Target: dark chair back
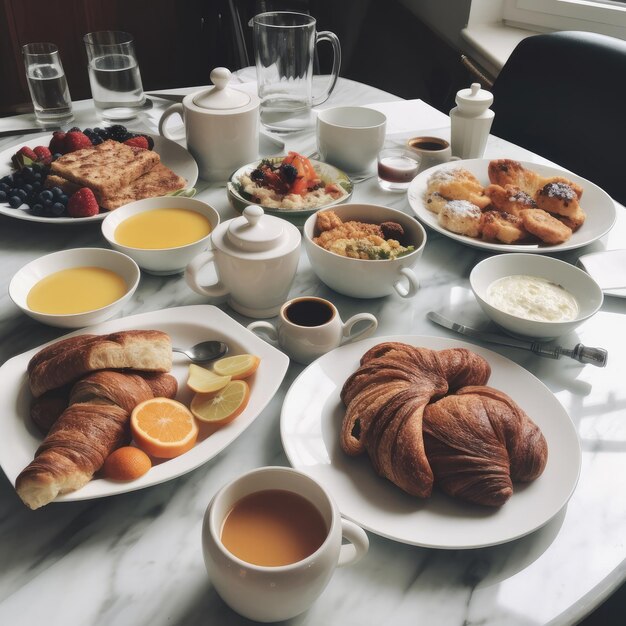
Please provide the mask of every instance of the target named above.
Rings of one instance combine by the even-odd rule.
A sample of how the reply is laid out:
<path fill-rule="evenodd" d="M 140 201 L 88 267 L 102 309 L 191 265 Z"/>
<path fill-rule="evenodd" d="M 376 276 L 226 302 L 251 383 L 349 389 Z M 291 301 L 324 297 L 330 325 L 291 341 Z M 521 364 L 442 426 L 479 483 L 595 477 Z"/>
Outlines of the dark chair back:
<path fill-rule="evenodd" d="M 493 86 L 495 118 L 491 132 L 551 160 L 599 185 L 622 204 L 626 203 L 626 41 L 594 33 L 566 31 L 528 37 L 517 46 L 502 69 Z"/>

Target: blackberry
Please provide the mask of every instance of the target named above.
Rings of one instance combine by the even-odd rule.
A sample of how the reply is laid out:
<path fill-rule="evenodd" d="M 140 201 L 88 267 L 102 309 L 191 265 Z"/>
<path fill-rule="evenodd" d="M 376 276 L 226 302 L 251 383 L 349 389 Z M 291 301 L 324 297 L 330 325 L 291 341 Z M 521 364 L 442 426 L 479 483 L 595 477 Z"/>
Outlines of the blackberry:
<path fill-rule="evenodd" d="M 109 129 L 105 128 L 95 127 L 93 130 L 95 134 L 102 138 L 104 140 L 108 139 L 109 137 Z"/>
<path fill-rule="evenodd" d="M 253 181 L 259 182 L 263 181 L 264 177 L 264 175 L 263 171 L 259 169 L 256 169 L 251 172 L 250 177 Z"/>
<path fill-rule="evenodd" d="M 88 128 L 83 131 L 85 135 L 86 135 L 93 145 L 98 145 L 103 142 L 103 138 L 98 135 L 93 129 L 89 128 Z"/>
<path fill-rule="evenodd" d="M 123 142 L 127 140 L 132 135 L 128 131 L 126 127 L 120 124 L 109 127 L 108 132 L 109 138 L 119 142 Z"/>
<path fill-rule="evenodd" d="M 66 132 L 82 132 L 82 130 L 78 127 L 72 127 Z"/>
<path fill-rule="evenodd" d="M 291 183 L 296 179 L 298 175 L 298 171 L 293 165 L 289 164 L 282 164 L 279 169 L 280 169 L 280 173 L 283 178 L 286 182 Z"/>

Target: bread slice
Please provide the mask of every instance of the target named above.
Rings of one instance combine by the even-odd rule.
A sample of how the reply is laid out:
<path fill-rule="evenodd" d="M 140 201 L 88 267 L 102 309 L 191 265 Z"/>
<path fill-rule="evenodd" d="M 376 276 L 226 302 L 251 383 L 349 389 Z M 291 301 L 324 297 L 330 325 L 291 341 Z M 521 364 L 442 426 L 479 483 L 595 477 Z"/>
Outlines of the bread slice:
<path fill-rule="evenodd" d="M 92 148 L 86 148 L 69 153 L 61 157 L 52 163 L 51 168 L 52 173 L 81 186 L 91 188 L 94 193 L 104 196 L 113 194 L 150 170 L 161 160 L 156 152 L 132 147 L 112 140 L 108 140 Z"/>
<path fill-rule="evenodd" d="M 44 187 L 50 189 L 54 187 L 58 187 L 62 189 L 65 194 L 70 195 L 74 193 L 81 188 L 78 184 L 72 182 L 60 176 L 52 174 L 48 174 L 44 182 Z"/>
<path fill-rule="evenodd" d="M 105 369 L 131 369 L 156 372 L 166 372 L 171 369 L 172 359 L 171 340 L 166 333 L 153 330 L 132 330 L 100 336 L 94 335 L 83 335 L 62 340 L 43 349 L 32 358 L 27 367 L 31 392 L 37 398 L 47 391 L 61 387 L 76 380 L 89 372 Z"/>

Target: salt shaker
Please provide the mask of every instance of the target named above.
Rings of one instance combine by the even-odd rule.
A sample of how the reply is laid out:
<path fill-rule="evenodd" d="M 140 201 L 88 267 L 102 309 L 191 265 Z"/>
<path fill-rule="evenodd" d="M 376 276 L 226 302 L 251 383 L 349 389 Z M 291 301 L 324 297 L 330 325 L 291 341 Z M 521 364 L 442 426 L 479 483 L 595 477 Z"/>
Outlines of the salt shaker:
<path fill-rule="evenodd" d="M 470 88 L 458 91 L 455 100 L 457 106 L 450 111 L 451 125 L 451 142 L 452 154 L 462 159 L 481 158 L 484 152 L 487 140 L 495 114 L 489 108 L 493 101 L 493 95 L 488 91 L 481 89 L 480 83 L 473 83 Z"/>

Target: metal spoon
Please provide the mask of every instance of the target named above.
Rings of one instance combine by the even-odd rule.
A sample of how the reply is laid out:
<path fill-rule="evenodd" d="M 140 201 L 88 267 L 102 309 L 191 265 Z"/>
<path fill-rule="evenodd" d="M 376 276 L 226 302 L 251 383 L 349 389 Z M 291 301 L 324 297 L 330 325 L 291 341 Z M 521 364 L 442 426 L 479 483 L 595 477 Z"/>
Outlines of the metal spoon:
<path fill-rule="evenodd" d="M 222 342 L 216 341 L 205 341 L 197 344 L 188 349 L 172 348 L 173 351 L 184 354 L 194 363 L 202 363 L 217 359 L 228 353 L 228 346 Z"/>

